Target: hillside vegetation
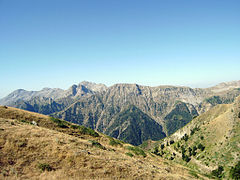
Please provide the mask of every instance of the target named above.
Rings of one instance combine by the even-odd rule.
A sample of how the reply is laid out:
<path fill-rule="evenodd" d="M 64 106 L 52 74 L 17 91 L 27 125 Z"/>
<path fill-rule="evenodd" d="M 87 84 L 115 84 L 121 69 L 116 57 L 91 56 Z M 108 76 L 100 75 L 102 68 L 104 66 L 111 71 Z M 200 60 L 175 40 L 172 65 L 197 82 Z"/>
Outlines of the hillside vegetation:
<path fill-rule="evenodd" d="M 234 178 L 232 175 L 234 167 L 237 167 L 240 161 L 240 97 L 237 97 L 233 104 L 221 104 L 216 106 L 199 116 L 193 119 L 192 121 L 169 137 L 159 142 L 155 143 L 155 147 L 151 150 L 156 154 L 165 158 L 185 165 L 195 170 L 203 172 L 212 178 L 223 178 L 225 179 Z"/>
<path fill-rule="evenodd" d="M 194 177 L 187 168 L 167 160 L 164 160 L 160 157 L 144 151 L 139 148 L 92 130 L 83 126 L 79 126 L 62 120 L 43 115 L 9 107 L 0 106 L 0 179 L 111 179 L 115 178 L 130 179 L 194 179 Z"/>
<path fill-rule="evenodd" d="M 145 141 L 149 139 L 158 140 L 163 138 L 167 136 L 166 135 L 163 131 L 162 127 L 155 121 L 136 107 L 132 105 L 131 105 L 126 108 L 126 109 L 119 113 L 115 116 L 114 117 L 111 124 L 107 129 L 105 132 L 109 135 L 116 138 L 123 140 L 134 145 L 138 145 Z"/>

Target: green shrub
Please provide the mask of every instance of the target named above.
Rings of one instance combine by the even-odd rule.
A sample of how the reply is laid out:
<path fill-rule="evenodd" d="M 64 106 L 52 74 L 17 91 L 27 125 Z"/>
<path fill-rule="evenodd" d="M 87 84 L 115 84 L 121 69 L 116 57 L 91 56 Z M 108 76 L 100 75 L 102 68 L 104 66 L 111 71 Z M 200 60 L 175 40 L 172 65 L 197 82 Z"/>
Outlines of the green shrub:
<path fill-rule="evenodd" d="M 126 148 L 134 153 L 134 154 L 144 156 L 142 157 L 146 157 L 147 156 L 145 152 L 141 149 L 138 147 L 133 146 L 129 146 Z"/>
<path fill-rule="evenodd" d="M 199 127 L 195 127 L 191 130 L 190 135 L 193 135 L 195 132 L 200 130 Z"/>
<path fill-rule="evenodd" d="M 188 141 L 189 136 L 186 134 L 181 138 L 181 140 Z"/>
<path fill-rule="evenodd" d="M 182 159 L 187 162 L 188 162 L 192 159 L 191 158 L 183 153 L 182 155 Z"/>
<path fill-rule="evenodd" d="M 216 177 L 221 178 L 223 177 L 223 172 L 224 170 L 223 166 L 219 166 L 219 167 L 211 172 L 212 175 Z"/>
<path fill-rule="evenodd" d="M 205 148 L 205 145 L 204 147 L 201 143 L 199 144 L 198 145 L 198 150 L 199 148 L 202 152 Z"/>
<path fill-rule="evenodd" d="M 31 123 L 25 120 L 20 120 L 20 122 L 27 123 L 27 124 L 31 124 Z"/>
<path fill-rule="evenodd" d="M 63 123 L 61 123 L 57 125 L 59 126 L 57 127 L 64 128 L 70 128 Z"/>
<path fill-rule="evenodd" d="M 79 125 L 71 125 L 70 127 L 74 129 L 78 129 L 79 127 Z"/>
<path fill-rule="evenodd" d="M 230 171 L 230 178 L 234 179 L 235 180 L 239 180 L 240 178 L 240 161 L 234 166 L 236 167 L 232 167 Z"/>
<path fill-rule="evenodd" d="M 134 156 L 132 153 L 128 152 L 127 151 L 126 155 L 132 157 Z"/>
<path fill-rule="evenodd" d="M 92 129 L 90 128 L 88 128 L 84 126 L 80 126 L 78 127 L 80 131 L 80 133 L 87 135 L 89 135 L 95 137 L 99 137 L 99 134 Z"/>
<path fill-rule="evenodd" d="M 161 146 L 161 149 L 164 149 L 165 145 L 164 147 L 164 144 L 161 144 L 160 148 Z"/>
<path fill-rule="evenodd" d="M 192 154 L 192 148 L 190 147 L 188 147 L 189 156 L 193 155 Z"/>
<path fill-rule="evenodd" d="M 186 151 L 185 147 L 182 145 L 181 148 L 182 153 L 185 153 Z"/>
<path fill-rule="evenodd" d="M 101 149 L 105 150 L 107 149 L 98 142 L 94 140 L 90 140 L 88 141 L 92 144 L 91 145 Z"/>
<path fill-rule="evenodd" d="M 73 125 L 73 123 L 70 127 L 74 129 L 79 129 L 81 134 L 89 135 L 95 137 L 99 137 L 99 134 L 97 132 L 90 128 L 88 128 L 84 126 L 78 125 Z"/>
<path fill-rule="evenodd" d="M 192 151 L 192 155 L 195 156 L 196 156 L 197 152 L 196 151 Z"/>
<path fill-rule="evenodd" d="M 157 155 L 159 155 L 159 151 L 158 146 L 155 146 L 154 149 L 153 153 Z"/>
<path fill-rule="evenodd" d="M 109 145 L 114 146 L 119 146 L 117 145 L 122 146 L 122 144 L 120 140 L 115 139 L 111 137 L 109 139 Z"/>
<path fill-rule="evenodd" d="M 194 135 L 192 134 L 196 133 L 192 130 L 191 129 L 190 135 Z"/>
<path fill-rule="evenodd" d="M 54 169 L 48 164 L 44 163 L 40 163 L 39 162 L 38 167 L 41 171 L 51 171 Z"/>
<path fill-rule="evenodd" d="M 19 141 L 17 144 L 18 147 L 26 147 L 27 145 L 27 143 L 23 141 Z"/>
<path fill-rule="evenodd" d="M 50 120 L 57 124 L 58 127 L 63 128 L 70 128 L 68 127 L 69 123 L 63 120 L 58 119 L 53 117 L 50 117 Z"/>

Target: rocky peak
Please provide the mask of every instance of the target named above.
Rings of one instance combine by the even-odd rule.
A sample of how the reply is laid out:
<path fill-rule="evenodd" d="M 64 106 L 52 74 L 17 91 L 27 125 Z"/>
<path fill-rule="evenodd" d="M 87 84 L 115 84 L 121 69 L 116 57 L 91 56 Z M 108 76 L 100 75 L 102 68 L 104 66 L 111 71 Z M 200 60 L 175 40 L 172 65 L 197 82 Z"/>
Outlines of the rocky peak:
<path fill-rule="evenodd" d="M 75 84 L 73 85 L 65 92 L 66 96 L 67 97 L 71 96 L 72 97 L 78 96 L 82 96 L 86 94 L 91 93 L 92 95 L 92 91 L 87 88 L 83 85 L 80 84 L 78 85 Z"/>
<path fill-rule="evenodd" d="M 103 84 L 99 83 L 99 84 L 91 82 L 85 81 L 84 81 L 80 83 L 79 84 L 78 86 L 82 85 L 86 87 L 86 88 L 92 90 L 90 91 L 98 92 L 105 91 L 107 88 L 107 86 Z"/>

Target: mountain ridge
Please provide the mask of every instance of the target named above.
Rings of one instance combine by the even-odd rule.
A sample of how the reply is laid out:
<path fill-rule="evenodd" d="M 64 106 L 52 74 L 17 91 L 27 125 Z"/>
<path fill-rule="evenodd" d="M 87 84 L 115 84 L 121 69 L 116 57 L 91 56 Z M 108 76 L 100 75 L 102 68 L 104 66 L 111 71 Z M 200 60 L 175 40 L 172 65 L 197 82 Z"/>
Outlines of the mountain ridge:
<path fill-rule="evenodd" d="M 80 82 L 78 85 L 74 84 L 72 86 L 65 90 L 59 88 L 52 88 L 46 87 L 41 89 L 43 90 L 35 91 L 28 91 L 24 89 L 18 89 L 14 91 L 8 95 L 0 99 L 0 104 L 3 105 L 8 105 L 9 101 L 8 103 L 7 97 L 10 96 L 9 98 L 20 93 L 20 94 L 22 97 L 21 93 L 28 93 L 30 97 L 26 98 L 21 98 L 24 100 L 28 99 L 32 97 L 31 95 L 33 94 L 33 96 L 40 96 L 42 92 L 43 93 L 45 92 L 46 93 L 44 97 L 50 97 L 54 99 L 59 95 L 56 95 L 52 92 L 51 94 L 51 91 L 55 91 L 61 92 L 60 93 L 60 97 L 57 98 L 61 98 L 63 96 L 61 93 L 62 93 L 64 94 L 73 87 L 78 87 L 82 85 L 88 89 L 93 91 L 96 92 L 106 91 L 106 89 L 116 86 L 127 85 L 134 85 L 143 87 L 158 88 L 187 88 L 195 90 L 205 89 L 211 91 L 216 91 L 216 89 L 221 89 L 217 91 L 220 92 L 221 92 L 225 90 L 229 90 L 231 88 L 236 88 L 240 87 L 240 80 L 238 81 L 233 81 L 220 83 L 214 86 L 207 88 L 193 88 L 186 86 L 163 85 L 153 86 L 148 86 L 136 84 L 126 83 L 118 83 L 108 87 L 104 84 L 100 83 L 96 83 L 85 81 Z M 50 94 L 46 94 L 49 93 L 50 90 Z M 65 91 L 65 93 L 63 93 L 63 92 Z"/>
<path fill-rule="evenodd" d="M 88 82 L 84 82 L 71 86 L 69 89 L 61 91 L 60 96 L 44 97 L 32 95 L 30 100 L 24 100 L 24 96 L 15 96 L 21 100 L 12 99 L 12 104 L 6 104 L 11 106 L 49 115 L 69 121 L 90 127 L 101 132 L 105 132 L 114 117 L 130 105 L 136 106 L 140 111 L 148 116 L 155 121 L 162 127 L 163 131 L 166 135 L 170 135 L 183 126 L 192 120 L 192 118 L 207 111 L 218 104 L 227 103 L 232 103 L 237 96 L 240 95 L 240 86 L 238 86 L 240 81 L 228 83 L 219 86 L 223 87 L 223 91 L 214 92 L 209 88 L 196 88 L 169 86 L 158 86 L 156 87 L 144 86 L 136 84 L 129 84 L 121 83 L 108 87 L 101 84 L 97 84 Z M 46 96 L 55 92 L 52 90 L 46 90 L 48 92 Z M 133 137 L 138 135 L 133 133 L 128 135 Z M 230 88 L 226 89 L 226 84 L 230 84 Z M 120 122 L 118 125 L 118 129 L 122 129 Z M 181 101 L 181 105 L 175 106 Z M 38 94 L 42 95 L 43 91 Z M 130 143 L 132 142 L 128 137 Z"/>

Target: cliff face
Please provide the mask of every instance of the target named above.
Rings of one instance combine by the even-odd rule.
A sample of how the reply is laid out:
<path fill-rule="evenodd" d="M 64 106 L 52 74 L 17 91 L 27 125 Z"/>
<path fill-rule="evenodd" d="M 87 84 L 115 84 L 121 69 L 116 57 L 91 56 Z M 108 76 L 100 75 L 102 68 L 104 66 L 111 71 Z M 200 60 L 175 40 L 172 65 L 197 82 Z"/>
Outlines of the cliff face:
<path fill-rule="evenodd" d="M 104 132 L 115 137 L 116 136 L 121 139 L 127 139 L 128 142 L 132 142 L 131 137 L 140 137 L 138 131 L 130 130 L 131 124 L 137 124 L 134 120 L 136 113 L 144 114 L 148 117 L 140 124 L 144 124 L 153 120 L 161 129 L 160 134 L 170 135 L 183 126 L 192 120 L 192 118 L 210 109 L 218 104 L 230 103 L 234 101 L 234 98 L 240 94 L 240 90 L 237 83 L 230 83 L 230 86 L 235 88 L 226 88 L 226 86 L 217 86 L 212 88 L 202 89 L 199 88 L 195 89 L 187 87 L 163 86 L 154 87 L 142 86 L 135 84 L 117 84 L 108 88 L 101 84 L 83 82 L 78 85 L 73 85 L 68 90 L 58 91 L 56 95 L 53 90 L 44 88 L 48 92 L 45 97 L 43 92 L 31 92 L 22 90 L 19 95 L 16 91 L 0 101 L 0 102 L 8 102 L 8 105 L 32 111 L 50 115 L 72 122 L 87 126 L 99 131 Z M 133 119 L 129 122 L 127 118 L 121 118 L 119 115 L 125 111 L 128 111 L 131 106 L 137 107 L 135 113 L 129 113 L 129 117 Z M 108 129 L 114 124 L 114 129 L 118 129 L 120 133 L 117 135 Z M 137 126 L 140 130 L 141 134 L 145 134 L 146 129 Z M 133 140 L 139 144 L 146 138 L 138 138 L 138 140 Z M 149 134 L 144 136 L 154 140 L 154 136 Z M 129 138 L 121 134 L 128 134 Z M 123 131 L 131 131 L 131 133 L 127 133 Z M 48 96 L 52 93 L 52 98 Z M 29 97 L 27 98 L 27 93 L 29 93 Z M 218 89 L 217 93 L 214 89 Z"/>

